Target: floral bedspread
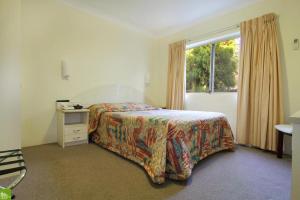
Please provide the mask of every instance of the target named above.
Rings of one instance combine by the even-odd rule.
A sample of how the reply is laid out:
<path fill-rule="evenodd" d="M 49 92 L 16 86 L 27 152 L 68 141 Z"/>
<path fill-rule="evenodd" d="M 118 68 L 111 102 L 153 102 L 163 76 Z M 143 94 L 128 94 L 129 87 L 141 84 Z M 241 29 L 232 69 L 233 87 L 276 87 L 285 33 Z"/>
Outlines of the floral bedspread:
<path fill-rule="evenodd" d="M 224 114 L 212 112 L 187 111 L 163 110 L 144 104 L 125 103 L 127 104 L 100 104 L 91 106 L 90 111 L 89 132 L 93 141 L 101 146 L 119 154 L 139 164 L 144 167 L 153 182 L 158 183 L 163 183 L 166 177 L 178 180 L 184 180 L 191 176 L 193 166 L 199 161 L 210 155 L 219 151 L 228 149 L 231 150 L 234 148 L 233 135 L 229 124 Z"/>

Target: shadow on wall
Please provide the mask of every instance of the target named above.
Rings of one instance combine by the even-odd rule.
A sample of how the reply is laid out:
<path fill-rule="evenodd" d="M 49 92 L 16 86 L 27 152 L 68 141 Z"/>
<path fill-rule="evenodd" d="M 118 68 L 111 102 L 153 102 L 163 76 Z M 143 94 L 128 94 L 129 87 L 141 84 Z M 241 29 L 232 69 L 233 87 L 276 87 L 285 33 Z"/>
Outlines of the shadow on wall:
<path fill-rule="evenodd" d="M 43 139 L 43 143 L 48 143 L 57 142 L 57 116 L 58 115 L 54 114 L 51 119 L 51 121 L 46 133 L 46 134 Z M 55 135 L 53 134 L 54 132 L 55 134 Z"/>
<path fill-rule="evenodd" d="M 288 88 L 288 79 L 286 61 L 286 54 L 284 50 L 283 52 L 284 46 L 284 45 L 282 33 L 282 29 L 280 25 L 280 23 L 278 23 L 278 30 L 279 36 L 278 38 L 279 42 L 279 46 L 281 57 L 280 61 L 281 61 L 282 84 L 282 88 Z M 282 97 L 284 109 L 284 123 L 289 123 L 288 117 L 291 113 L 290 106 L 289 108 L 290 97 L 289 90 L 287 89 L 282 89 Z M 284 153 L 290 155 L 292 154 L 292 138 L 290 137 L 284 137 Z"/>

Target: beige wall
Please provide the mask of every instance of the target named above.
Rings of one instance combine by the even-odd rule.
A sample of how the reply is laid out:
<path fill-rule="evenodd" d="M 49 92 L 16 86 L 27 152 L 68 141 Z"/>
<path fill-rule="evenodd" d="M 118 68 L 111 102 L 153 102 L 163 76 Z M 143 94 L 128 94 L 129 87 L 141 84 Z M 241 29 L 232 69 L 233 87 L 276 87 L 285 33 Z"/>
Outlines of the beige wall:
<path fill-rule="evenodd" d="M 20 7 L 21 3 L 20 0 L 1 0 L 0 3 L 0 95 L 0 150 L 6 149 L 19 148 L 21 143 L 20 134 L 21 133 L 20 126 L 20 35 Z"/>
<path fill-rule="evenodd" d="M 56 0 L 27 0 L 22 2 L 22 29 L 23 43 L 22 53 L 23 57 L 22 78 L 22 146 L 29 146 L 53 142 L 57 141 L 56 130 L 55 101 L 64 98 L 87 101 L 126 101 L 128 97 L 134 97 L 134 101 L 144 101 L 144 80 L 145 74 L 151 66 L 153 39 L 143 34 L 103 20 L 98 17 L 73 8 Z M 66 61 L 71 76 L 69 80 L 62 80 L 60 64 L 62 59 Z"/>
<path fill-rule="evenodd" d="M 300 51 L 296 51 L 292 50 L 292 40 L 295 38 L 300 38 L 300 14 L 299 10 L 300 6 L 300 1 L 296 0 L 266 0 L 257 4 L 238 10 L 232 12 L 222 16 L 218 16 L 206 20 L 187 29 L 172 35 L 159 39 L 157 46 L 157 62 L 151 70 L 151 80 L 154 84 L 150 85 L 149 91 L 148 95 L 153 103 L 159 105 L 165 105 L 166 95 L 166 86 L 168 54 L 168 44 L 172 42 L 184 39 L 201 40 L 208 38 L 202 35 L 229 26 L 233 25 L 245 20 L 249 19 L 271 12 L 278 14 L 279 16 L 282 57 L 283 87 L 285 114 L 286 117 L 292 113 L 300 109 L 300 95 L 299 91 L 300 79 L 298 78 L 300 73 Z M 199 109 L 207 109 L 213 107 L 219 107 L 221 112 L 223 112 L 229 116 L 236 116 L 235 109 L 231 111 L 226 108 L 226 106 L 233 107 L 236 105 L 234 94 L 225 98 L 227 103 L 222 109 L 216 102 L 222 102 L 222 95 L 216 95 L 216 101 L 210 101 L 206 95 L 199 95 L 194 97 L 193 104 L 190 104 L 191 100 L 187 101 L 186 108 L 198 110 Z M 231 120 L 231 124 L 235 130 L 235 118 Z M 223 34 L 229 33 L 231 31 L 222 33 Z M 230 98 L 232 102 L 227 102 Z"/>

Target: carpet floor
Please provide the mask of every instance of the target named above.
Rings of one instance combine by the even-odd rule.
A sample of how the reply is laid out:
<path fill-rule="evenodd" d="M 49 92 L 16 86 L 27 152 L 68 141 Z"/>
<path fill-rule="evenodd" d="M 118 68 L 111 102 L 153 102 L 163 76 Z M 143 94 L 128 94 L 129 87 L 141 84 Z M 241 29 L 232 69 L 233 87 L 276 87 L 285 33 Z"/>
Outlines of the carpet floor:
<path fill-rule="evenodd" d="M 74 146 L 63 149 L 56 144 L 45 145 L 27 148 L 23 149 L 24 155 L 28 169 L 28 173 L 22 183 L 19 184 L 14 191 L 17 200 L 116 200 L 142 200 L 155 199 L 184 200 L 289 200 L 291 187 L 291 158 L 277 159 L 276 155 L 256 149 L 238 146 L 235 152 L 220 152 L 202 161 L 194 168 L 192 176 L 189 180 L 183 182 L 168 180 L 164 185 L 158 185 L 152 184 L 150 180 L 142 168 L 137 165 L 93 144 L 81 145 Z"/>

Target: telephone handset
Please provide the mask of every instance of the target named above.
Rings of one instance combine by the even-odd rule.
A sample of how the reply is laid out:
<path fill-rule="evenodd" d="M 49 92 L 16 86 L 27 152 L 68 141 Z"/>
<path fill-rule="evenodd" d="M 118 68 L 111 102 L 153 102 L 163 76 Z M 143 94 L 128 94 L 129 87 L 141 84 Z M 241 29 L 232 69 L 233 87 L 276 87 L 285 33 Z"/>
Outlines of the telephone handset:
<path fill-rule="evenodd" d="M 85 107 L 80 104 L 75 102 L 63 101 L 65 102 L 57 102 L 57 109 L 67 110 L 82 109 L 83 107 Z"/>

